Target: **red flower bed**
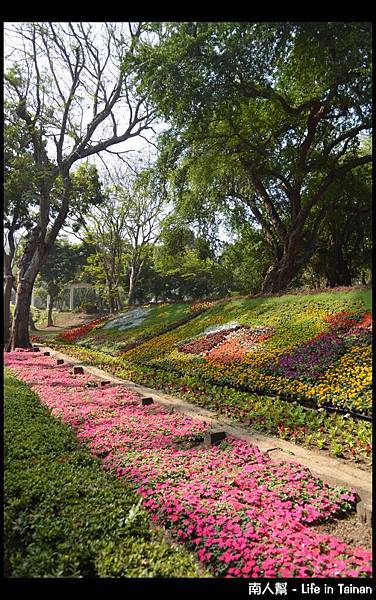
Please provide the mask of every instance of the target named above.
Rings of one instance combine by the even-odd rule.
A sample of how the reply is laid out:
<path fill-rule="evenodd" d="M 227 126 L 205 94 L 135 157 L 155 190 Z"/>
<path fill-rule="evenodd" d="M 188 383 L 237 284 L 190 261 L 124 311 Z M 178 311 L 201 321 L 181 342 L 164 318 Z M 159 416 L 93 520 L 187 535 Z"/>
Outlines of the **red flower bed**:
<path fill-rule="evenodd" d="M 372 326 L 372 318 L 370 312 L 360 313 L 356 313 L 343 312 L 331 315 L 325 319 L 331 326 L 331 330 L 340 333 L 344 333 L 354 328 L 368 328 Z M 325 335 L 326 331 L 324 333 L 320 335 Z"/>
<path fill-rule="evenodd" d="M 61 333 L 57 338 L 65 341 L 72 342 L 83 336 L 99 324 L 104 321 L 108 319 L 108 315 L 98 318 L 78 327 L 69 330 Z"/>

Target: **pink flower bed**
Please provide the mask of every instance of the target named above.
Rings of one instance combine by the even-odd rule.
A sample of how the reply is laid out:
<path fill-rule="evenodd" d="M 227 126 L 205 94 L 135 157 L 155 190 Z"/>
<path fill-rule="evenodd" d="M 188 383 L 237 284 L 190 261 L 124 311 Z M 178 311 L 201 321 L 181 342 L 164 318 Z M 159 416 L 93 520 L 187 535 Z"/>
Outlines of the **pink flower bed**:
<path fill-rule="evenodd" d="M 355 494 L 340 488 L 332 487 L 313 477 L 307 469 L 295 463 L 278 463 L 247 442 L 231 438 L 219 447 L 205 448 L 194 444 L 207 428 L 206 424 L 178 413 L 171 413 L 161 405 L 140 406 L 138 397 L 120 384 L 105 388 L 94 388 L 87 385 L 94 379 L 86 375 L 72 375 L 68 366 L 55 366 L 54 359 L 35 353 L 5 353 L 5 365 L 14 369 L 19 377 L 32 385 L 51 412 L 73 426 L 79 436 L 103 461 L 104 467 L 133 483 L 143 498 L 143 504 L 152 514 L 152 519 L 170 530 L 173 536 L 197 552 L 199 559 L 210 566 L 215 575 L 230 577 L 354 577 L 371 575 L 371 553 L 360 547 L 352 547 L 328 534 L 320 534 L 308 525 L 354 508 Z"/>

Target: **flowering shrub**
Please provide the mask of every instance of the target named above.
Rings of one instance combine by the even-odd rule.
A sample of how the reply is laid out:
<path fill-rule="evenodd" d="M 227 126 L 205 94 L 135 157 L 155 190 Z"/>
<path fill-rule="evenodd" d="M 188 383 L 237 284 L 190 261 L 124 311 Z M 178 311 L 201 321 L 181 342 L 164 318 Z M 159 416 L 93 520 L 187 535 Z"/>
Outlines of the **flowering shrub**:
<path fill-rule="evenodd" d="M 196 551 L 199 559 L 209 567 L 216 576 L 235 577 L 370 577 L 370 553 L 363 548 L 350 546 L 330 535 L 317 533 L 310 525 L 354 509 L 355 495 L 345 489 L 329 486 L 311 475 L 307 469 L 295 463 L 279 464 L 247 442 L 231 438 L 217 447 L 181 447 L 182 438 L 199 438 L 207 426 L 181 414 L 171 413 L 160 405 L 141 407 L 135 394 L 117 384 L 106 389 L 88 387 L 89 376 L 71 374 L 66 366 L 51 368 L 54 360 L 37 354 L 12 352 L 6 354 L 5 363 L 35 388 L 44 404 L 56 415 L 74 427 L 79 438 L 87 443 L 94 454 L 101 457 L 106 468 L 132 482 L 143 498 L 143 504 L 152 514 L 153 520 L 167 527 L 175 538 Z"/>

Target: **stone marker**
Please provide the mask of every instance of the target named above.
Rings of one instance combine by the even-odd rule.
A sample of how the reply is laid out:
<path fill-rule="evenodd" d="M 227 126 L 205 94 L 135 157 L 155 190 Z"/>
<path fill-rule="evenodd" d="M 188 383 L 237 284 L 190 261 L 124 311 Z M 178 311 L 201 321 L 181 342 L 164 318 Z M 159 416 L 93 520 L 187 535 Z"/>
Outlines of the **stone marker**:
<path fill-rule="evenodd" d="M 215 445 L 219 443 L 224 439 L 226 438 L 226 432 L 225 432 L 221 430 L 209 430 L 204 433 L 204 445 L 206 446 L 210 446 Z"/>
<path fill-rule="evenodd" d="M 110 384 L 111 382 L 108 380 L 104 380 L 100 382 L 101 387 L 103 387 Z"/>
<path fill-rule="evenodd" d="M 144 397 L 146 398 L 141 398 L 141 405 L 144 406 L 150 405 L 154 403 L 154 401 L 152 397 Z"/>
<path fill-rule="evenodd" d="M 356 510 L 359 520 L 364 523 L 372 527 L 372 505 L 368 504 L 363 501 L 359 501 L 356 506 Z"/>
<path fill-rule="evenodd" d="M 33 346 L 32 351 L 33 352 L 40 352 L 40 348 L 36 346 Z"/>
<path fill-rule="evenodd" d="M 82 366 L 73 366 L 73 374 L 83 374 L 84 372 L 84 370 Z"/>
<path fill-rule="evenodd" d="M 59 358 L 58 360 L 57 358 L 57 365 L 65 364 L 64 363 L 64 359 Z"/>
<path fill-rule="evenodd" d="M 50 356 L 50 352 L 48 351 L 46 351 L 42 354 L 45 356 Z"/>

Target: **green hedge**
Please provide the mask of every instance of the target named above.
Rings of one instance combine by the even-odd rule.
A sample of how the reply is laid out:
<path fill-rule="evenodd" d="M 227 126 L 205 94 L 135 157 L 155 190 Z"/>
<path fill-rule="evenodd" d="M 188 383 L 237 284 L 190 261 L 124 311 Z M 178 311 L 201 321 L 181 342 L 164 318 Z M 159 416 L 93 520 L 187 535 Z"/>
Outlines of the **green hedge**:
<path fill-rule="evenodd" d="M 162 537 L 162 531 L 152 528 L 148 517 L 133 489 L 104 471 L 99 460 L 90 454 L 87 448 L 79 443 L 70 427 L 51 416 L 47 408 L 42 405 L 37 396 L 23 383 L 6 373 L 5 394 L 5 573 L 5 577 L 192 577 L 209 576 L 198 565 L 193 556 L 184 550 L 172 545 Z"/>

